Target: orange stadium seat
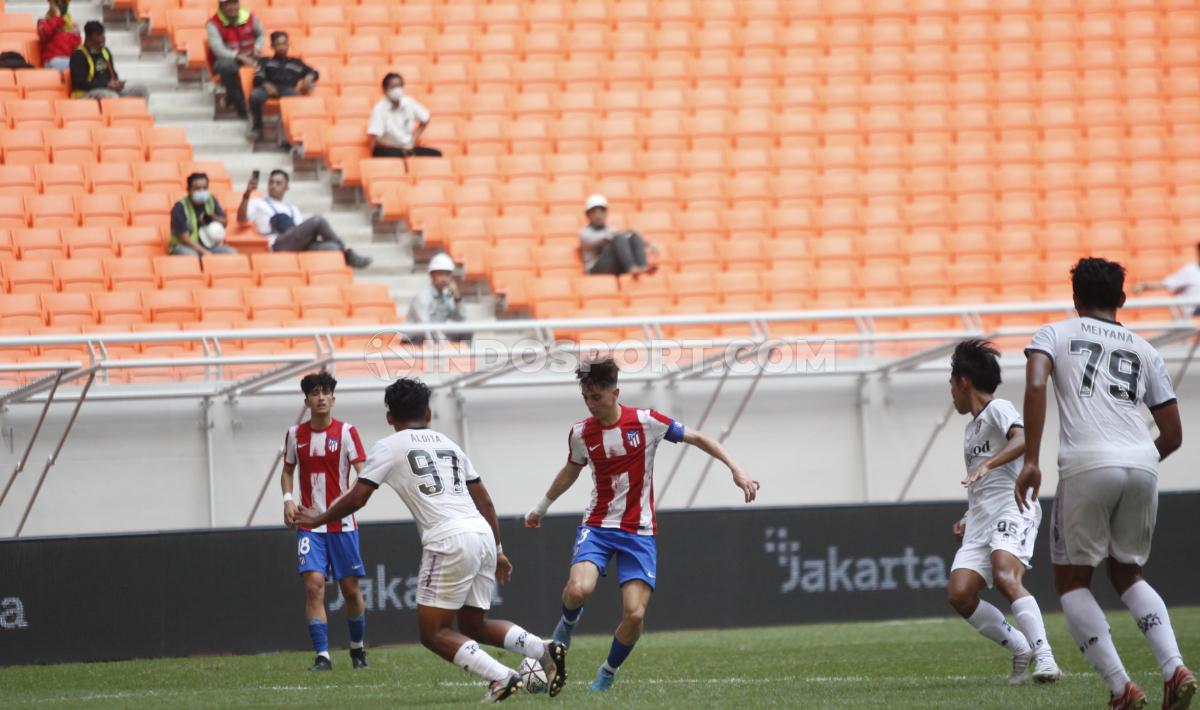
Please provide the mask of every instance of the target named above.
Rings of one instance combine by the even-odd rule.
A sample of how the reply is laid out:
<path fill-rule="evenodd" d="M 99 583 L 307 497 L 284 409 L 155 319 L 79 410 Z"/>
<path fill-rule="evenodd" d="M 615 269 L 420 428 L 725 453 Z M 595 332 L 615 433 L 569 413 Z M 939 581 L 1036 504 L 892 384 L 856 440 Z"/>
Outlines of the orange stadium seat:
<path fill-rule="evenodd" d="M 85 226 L 60 230 L 61 240 L 67 248 L 71 259 L 98 259 L 106 257 L 115 256 L 115 249 L 109 228 L 101 226 Z"/>
<path fill-rule="evenodd" d="M 140 291 L 115 291 L 92 293 L 93 305 L 101 324 L 141 324 L 145 322 L 145 312 Z"/>
<path fill-rule="evenodd" d="M 138 291 L 152 290 L 158 288 L 158 280 L 154 271 L 152 258 L 145 256 L 133 256 L 125 255 L 118 258 L 104 259 L 104 267 L 108 280 L 110 291 L 123 291 L 127 290 Z"/>
<path fill-rule="evenodd" d="M 69 259 L 57 260 L 53 262 L 53 271 L 59 290 L 63 292 L 73 292 L 90 293 L 107 290 L 107 280 L 101 258 L 73 257 Z"/>
<path fill-rule="evenodd" d="M 20 260 L 9 262 L 3 265 L 3 273 L 7 291 L 14 294 L 39 293 L 55 292 L 56 288 L 56 280 L 50 260 Z"/>

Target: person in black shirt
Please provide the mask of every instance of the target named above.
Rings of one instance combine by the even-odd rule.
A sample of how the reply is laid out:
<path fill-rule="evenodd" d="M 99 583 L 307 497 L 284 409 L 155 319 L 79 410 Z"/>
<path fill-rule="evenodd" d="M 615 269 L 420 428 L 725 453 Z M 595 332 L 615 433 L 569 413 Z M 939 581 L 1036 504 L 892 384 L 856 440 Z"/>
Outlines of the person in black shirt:
<path fill-rule="evenodd" d="M 252 124 L 250 130 L 250 137 L 256 141 L 261 135 L 263 106 L 268 99 L 289 96 L 305 95 L 311 92 L 319 77 L 319 73 L 299 59 L 288 56 L 289 40 L 287 32 L 277 31 L 270 35 L 273 56 L 259 58 L 253 81 L 254 88 L 249 97 Z"/>
<path fill-rule="evenodd" d="M 110 52 L 106 46 L 105 28 L 99 21 L 88 21 L 84 27 L 84 42 L 71 54 L 69 66 L 71 81 L 71 97 L 76 98 L 85 97 L 95 99 L 126 97 L 140 97 L 145 98 L 149 95 L 146 87 L 138 84 L 128 84 L 119 78 Z"/>

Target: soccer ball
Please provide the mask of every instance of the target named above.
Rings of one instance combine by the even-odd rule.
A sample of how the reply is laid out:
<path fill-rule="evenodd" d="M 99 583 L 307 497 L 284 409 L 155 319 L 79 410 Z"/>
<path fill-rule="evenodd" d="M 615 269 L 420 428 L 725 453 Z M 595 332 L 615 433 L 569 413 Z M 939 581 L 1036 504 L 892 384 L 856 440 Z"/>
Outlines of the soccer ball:
<path fill-rule="evenodd" d="M 518 673 L 524 685 L 526 691 L 533 694 L 545 692 L 548 684 L 548 679 L 545 671 L 539 661 L 534 659 L 526 658 L 521 661 L 518 669 Z"/>

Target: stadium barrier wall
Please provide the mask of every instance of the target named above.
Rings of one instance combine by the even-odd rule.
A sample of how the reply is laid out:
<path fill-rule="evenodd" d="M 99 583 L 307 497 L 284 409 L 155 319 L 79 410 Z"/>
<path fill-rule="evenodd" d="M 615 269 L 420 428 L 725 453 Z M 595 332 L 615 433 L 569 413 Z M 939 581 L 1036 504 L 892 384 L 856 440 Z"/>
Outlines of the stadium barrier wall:
<path fill-rule="evenodd" d="M 132 658 L 306 650 L 309 644 L 303 619 L 304 591 L 296 573 L 296 535 L 291 530 L 259 529 L 0 541 L 0 665 L 109 660 Z M 720 628 L 950 615 L 944 591 L 956 546 L 949 529 L 964 510 L 961 503 L 911 504 L 666 512 L 659 514 L 659 585 L 648 612 L 647 631 L 695 628 Z M 578 520 L 574 515 L 548 517 L 542 530 L 525 530 L 515 518 L 502 520 L 504 545 L 515 565 L 514 581 L 499 588 L 491 614 L 547 635 L 556 621 Z M 413 523 L 368 523 L 361 532 L 366 575 L 362 581 L 368 610 L 368 646 L 417 642 L 415 599 L 421 546 Z M 1200 504 L 1200 493 L 1167 493 L 1161 499 L 1155 549 L 1146 574 L 1172 605 L 1200 604 L 1200 568 L 1193 564 L 1194 512 Z M 1045 498 L 1037 554 L 1027 583 L 1046 610 L 1058 610 L 1047 557 L 1051 499 Z M 581 633 L 611 633 L 621 614 L 613 577 L 602 581 L 582 620 Z M 335 585 L 327 587 L 332 649 L 339 660 L 347 642 L 341 599 Z M 1099 572 L 1096 587 L 1101 603 L 1114 608 L 1119 602 Z"/>

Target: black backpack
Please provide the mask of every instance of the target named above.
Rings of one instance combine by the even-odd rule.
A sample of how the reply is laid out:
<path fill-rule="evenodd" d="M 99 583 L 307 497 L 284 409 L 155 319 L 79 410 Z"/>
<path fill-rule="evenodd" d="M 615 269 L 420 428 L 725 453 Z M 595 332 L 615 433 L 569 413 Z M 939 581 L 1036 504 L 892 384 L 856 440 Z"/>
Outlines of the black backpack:
<path fill-rule="evenodd" d="M 27 62 L 23 56 L 19 52 L 11 51 L 0 52 L 0 68 L 9 69 L 28 69 L 35 67 Z"/>

